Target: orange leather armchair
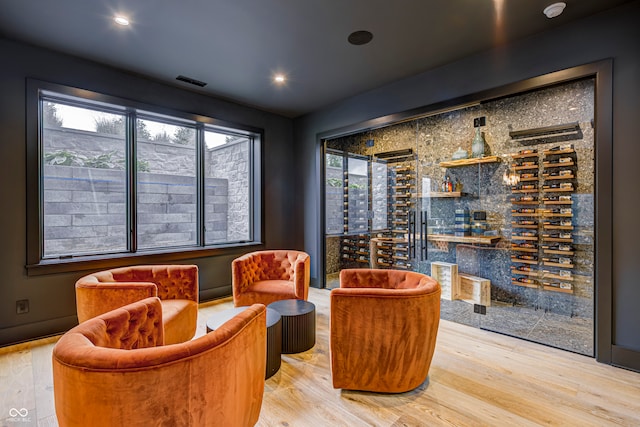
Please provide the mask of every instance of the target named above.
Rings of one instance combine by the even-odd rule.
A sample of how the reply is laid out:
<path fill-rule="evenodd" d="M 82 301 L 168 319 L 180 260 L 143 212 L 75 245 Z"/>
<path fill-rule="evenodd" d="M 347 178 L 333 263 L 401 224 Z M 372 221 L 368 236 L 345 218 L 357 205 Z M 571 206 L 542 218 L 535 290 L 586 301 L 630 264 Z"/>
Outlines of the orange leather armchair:
<path fill-rule="evenodd" d="M 196 331 L 198 310 L 198 267 L 194 265 L 140 265 L 107 270 L 90 274 L 79 279 L 75 284 L 77 312 L 79 323 L 114 309 L 151 296 L 159 297 L 162 305 L 165 343 L 170 344 L 182 342 L 192 339 Z"/>
<path fill-rule="evenodd" d="M 63 335 L 53 349 L 53 382 L 56 413 L 60 427 L 165 426 L 253 426 L 258 420 L 263 399 L 266 356 L 266 308 L 262 305 L 255 305 L 240 313 L 216 330 L 194 340 L 178 344 L 163 345 L 162 309 L 160 300 L 155 296 L 114 310 L 83 322 Z"/>
<path fill-rule="evenodd" d="M 333 387 L 354 390 L 397 393 L 414 389 L 426 380 L 435 348 L 440 315 L 440 286 L 437 281 L 426 275 L 410 271 L 366 269 L 345 269 L 340 272 L 340 288 L 332 289 L 330 297 L 330 346 Z"/>
<path fill-rule="evenodd" d="M 232 287 L 234 306 L 242 306 L 260 303 L 267 305 L 272 302 L 285 299 L 294 299 L 307 300 L 310 277 L 310 256 L 304 252 L 292 250 L 266 250 L 246 254 L 232 261 Z"/>

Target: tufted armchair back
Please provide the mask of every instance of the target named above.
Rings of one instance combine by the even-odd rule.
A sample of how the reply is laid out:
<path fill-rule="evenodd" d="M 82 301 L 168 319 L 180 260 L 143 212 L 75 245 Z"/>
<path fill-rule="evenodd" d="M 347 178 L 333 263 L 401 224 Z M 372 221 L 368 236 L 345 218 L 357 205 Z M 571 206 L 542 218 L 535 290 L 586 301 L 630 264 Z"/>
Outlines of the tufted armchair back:
<path fill-rule="evenodd" d="M 82 322 L 111 310 L 148 297 L 157 296 L 162 301 L 166 343 L 175 343 L 184 341 L 194 336 L 197 321 L 198 287 L 198 267 L 194 265 L 138 265 L 95 272 L 79 279 L 75 284 L 78 321 Z"/>
<path fill-rule="evenodd" d="M 198 270 L 196 265 L 139 265 L 135 266 L 123 267 L 94 273 L 83 278 L 77 282 L 89 284 L 90 283 L 100 283 L 104 284 L 118 282 L 124 283 L 128 282 L 139 283 L 151 283 L 155 285 L 157 290 L 157 295 L 161 300 L 176 299 L 186 299 L 198 301 Z"/>
<path fill-rule="evenodd" d="M 157 297 L 151 297 L 124 309 L 118 309 L 108 317 L 108 321 L 98 322 L 92 327 L 87 327 L 82 334 L 96 347 L 130 350 L 160 346 L 164 344 L 164 329 L 162 325 L 162 307 Z"/>
<path fill-rule="evenodd" d="M 343 269 L 340 273 L 340 288 L 366 288 L 389 289 L 420 289 L 433 286 L 435 280 L 423 274 L 410 271 L 387 269 L 363 269 Z"/>
<path fill-rule="evenodd" d="M 144 426 L 157 425 L 186 426 L 252 426 L 258 421 L 263 395 L 266 358 L 266 308 L 262 305 L 254 305 L 228 321 L 217 330 L 191 341 L 170 345 L 163 345 L 163 323 L 161 302 L 156 296 L 117 309 L 88 320 L 64 334 L 53 349 L 53 380 L 56 415 L 60 426 Z"/>
<path fill-rule="evenodd" d="M 345 269 L 340 272 L 340 288 L 331 290 L 330 301 L 330 347 L 333 388 L 393 393 L 405 392 L 414 389 L 424 382 L 427 376 L 435 348 L 440 315 L 440 285 L 435 279 L 420 273 L 397 270 L 365 269 Z"/>
<path fill-rule="evenodd" d="M 248 305 L 257 302 L 266 304 L 281 299 L 297 299 L 306 300 L 308 296 L 308 289 L 310 277 L 310 262 L 309 255 L 304 252 L 292 250 L 265 250 L 246 254 L 232 261 L 232 286 L 235 306 Z"/>

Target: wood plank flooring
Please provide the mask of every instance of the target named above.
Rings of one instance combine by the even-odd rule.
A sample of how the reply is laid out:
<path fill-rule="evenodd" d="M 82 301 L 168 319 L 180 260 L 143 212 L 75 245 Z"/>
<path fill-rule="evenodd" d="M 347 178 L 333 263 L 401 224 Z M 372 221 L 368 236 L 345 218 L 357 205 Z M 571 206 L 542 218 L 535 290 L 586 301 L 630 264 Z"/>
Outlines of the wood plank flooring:
<path fill-rule="evenodd" d="M 423 426 L 640 426 L 640 374 L 598 363 L 591 358 L 446 321 L 441 321 L 435 355 L 428 380 L 415 391 L 395 395 L 336 390 L 332 388 L 329 361 L 329 291 L 311 288 L 309 299 L 317 306 L 317 342 L 310 351 L 293 355 L 283 355 L 281 370 L 266 381 L 263 405 L 258 426 L 308 427 L 325 426 L 377 426 L 384 427 Z M 0 426 L 57 426 L 54 410 L 50 353 L 56 339 L 47 339 L 0 349 Z M 201 304 L 197 336 L 204 334 L 206 318 L 212 313 L 232 307 L 231 298 Z M 28 416 L 22 419 L 8 415 L 11 408 L 27 408 Z"/>

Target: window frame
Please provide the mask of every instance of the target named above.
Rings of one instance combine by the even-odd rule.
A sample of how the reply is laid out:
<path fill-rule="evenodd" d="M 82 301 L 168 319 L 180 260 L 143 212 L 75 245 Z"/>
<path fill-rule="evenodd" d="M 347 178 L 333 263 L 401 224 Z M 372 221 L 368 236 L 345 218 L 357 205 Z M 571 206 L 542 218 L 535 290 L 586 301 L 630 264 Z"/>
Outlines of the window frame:
<path fill-rule="evenodd" d="M 221 120 L 208 116 L 189 113 L 59 84 L 27 78 L 26 109 L 26 192 L 26 202 L 27 206 L 26 225 L 27 248 L 25 269 L 28 275 L 37 275 L 112 267 L 134 263 L 158 263 L 228 254 L 240 253 L 248 247 L 263 245 L 263 161 L 264 133 L 262 129 Z M 126 117 L 127 231 L 127 248 L 124 252 L 84 255 L 69 255 L 53 258 L 44 258 L 44 217 L 43 198 L 44 180 L 43 173 L 42 114 L 40 101 L 43 96 L 50 100 L 58 99 L 64 103 L 100 109 L 100 105 L 108 104 L 108 111 L 119 110 Z M 137 249 L 136 168 L 129 165 L 136 160 L 136 118 L 156 120 L 169 119 L 173 124 L 188 123 L 196 129 L 196 183 L 197 233 L 195 245 L 154 249 Z M 250 240 L 205 245 L 204 215 L 204 155 L 206 148 L 204 141 L 204 130 L 247 137 L 249 141 L 249 226 Z"/>

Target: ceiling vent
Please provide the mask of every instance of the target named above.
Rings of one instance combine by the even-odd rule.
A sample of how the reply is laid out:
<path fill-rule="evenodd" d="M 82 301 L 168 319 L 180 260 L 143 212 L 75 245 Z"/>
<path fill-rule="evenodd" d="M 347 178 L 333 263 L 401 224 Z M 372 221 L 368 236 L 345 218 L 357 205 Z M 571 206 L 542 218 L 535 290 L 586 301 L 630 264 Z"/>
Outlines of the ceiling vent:
<path fill-rule="evenodd" d="M 176 81 L 177 80 L 187 83 L 197 86 L 202 87 L 206 86 L 207 83 L 191 78 L 181 75 L 180 75 L 176 77 Z"/>

